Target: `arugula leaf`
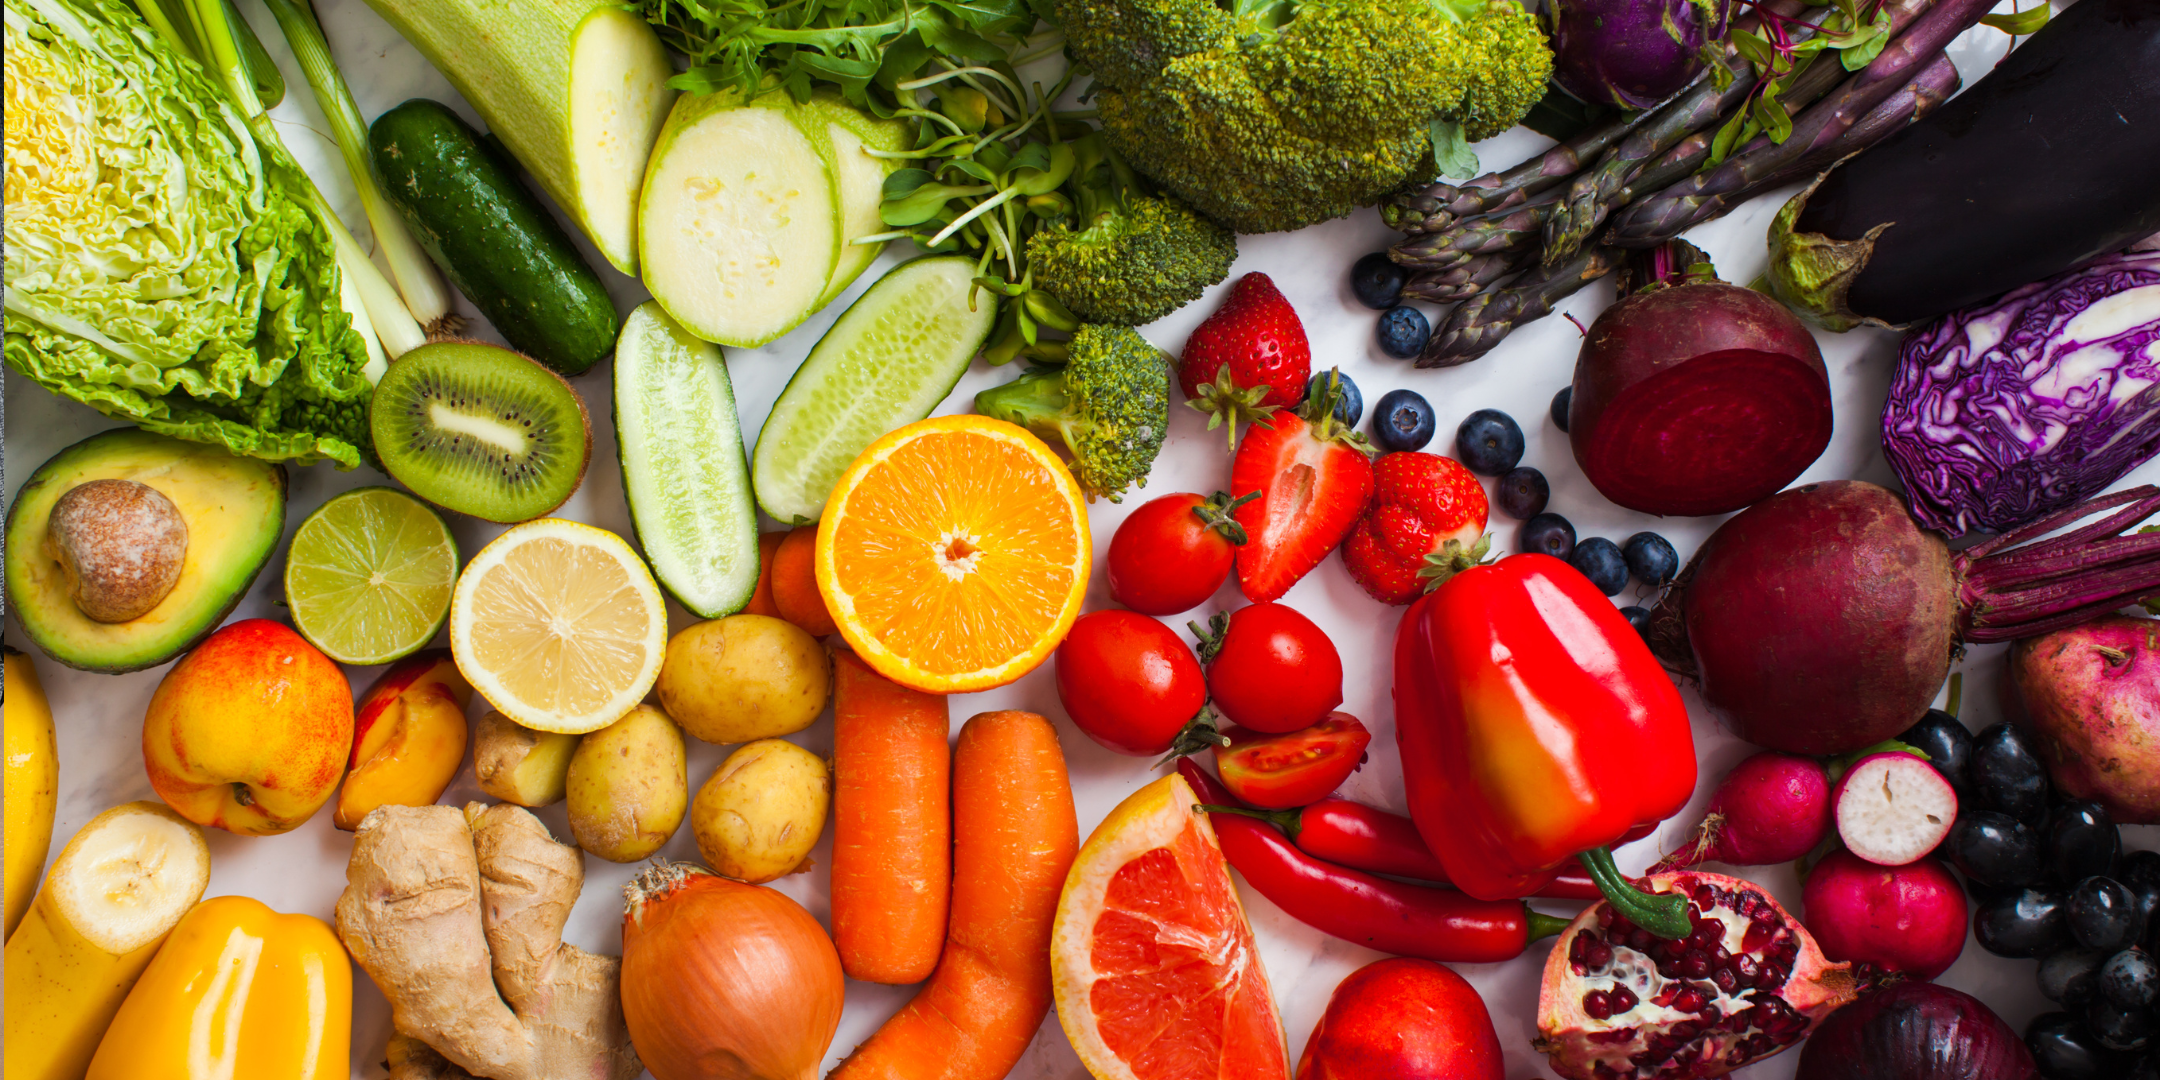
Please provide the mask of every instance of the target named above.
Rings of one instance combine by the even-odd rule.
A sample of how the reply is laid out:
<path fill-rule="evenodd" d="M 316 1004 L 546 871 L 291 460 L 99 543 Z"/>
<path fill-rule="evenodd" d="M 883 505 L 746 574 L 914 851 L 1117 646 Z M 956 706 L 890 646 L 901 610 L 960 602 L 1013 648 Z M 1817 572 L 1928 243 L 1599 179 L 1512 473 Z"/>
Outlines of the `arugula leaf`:
<path fill-rule="evenodd" d="M 2008 15 L 1992 14 L 1981 17 L 1981 23 L 2015 36 L 2024 36 L 2034 33 L 2048 22 L 2051 12 L 2049 6 L 2044 3 L 2030 9 Z"/>
<path fill-rule="evenodd" d="M 1436 120 L 1431 124 L 1430 133 L 1435 161 L 1443 177 L 1468 179 L 1480 175 L 1482 169 L 1477 156 L 1465 139 L 1462 126 L 1457 122 Z"/>

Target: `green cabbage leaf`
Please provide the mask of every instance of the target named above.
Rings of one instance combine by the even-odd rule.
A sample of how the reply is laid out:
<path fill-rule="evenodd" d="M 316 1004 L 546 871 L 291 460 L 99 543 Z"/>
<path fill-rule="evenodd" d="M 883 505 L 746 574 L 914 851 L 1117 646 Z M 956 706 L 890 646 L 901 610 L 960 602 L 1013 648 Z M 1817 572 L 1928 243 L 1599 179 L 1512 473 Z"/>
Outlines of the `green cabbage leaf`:
<path fill-rule="evenodd" d="M 122 0 L 5 0 L 5 361 L 51 391 L 153 431 L 267 459 L 360 464 L 366 444 L 367 347 L 343 306 L 333 239 L 311 208 L 311 182 L 280 145 L 258 143 L 217 84 L 193 59 L 178 54 Z"/>

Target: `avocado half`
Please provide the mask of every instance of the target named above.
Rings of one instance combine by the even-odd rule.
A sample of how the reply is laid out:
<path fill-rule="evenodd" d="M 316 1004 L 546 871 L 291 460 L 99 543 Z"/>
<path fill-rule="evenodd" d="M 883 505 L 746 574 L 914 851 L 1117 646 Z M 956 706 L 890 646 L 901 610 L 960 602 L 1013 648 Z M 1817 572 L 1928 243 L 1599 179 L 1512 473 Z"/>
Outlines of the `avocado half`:
<path fill-rule="evenodd" d="M 100 433 L 62 450 L 38 468 L 18 494 L 6 520 L 5 581 L 8 608 L 31 640 L 55 661 L 84 670 L 119 674 L 158 665 L 180 654 L 216 628 L 246 592 L 279 544 L 285 522 L 287 479 L 282 465 L 234 455 L 215 446 L 186 442 L 130 427 Z M 53 505 L 71 488 L 98 479 L 130 479 L 155 489 L 172 501 L 187 524 L 189 541 L 181 573 L 172 591 L 148 613 L 125 623 L 104 624 L 84 616 L 68 593 L 61 566 L 44 551 L 47 525 Z"/>

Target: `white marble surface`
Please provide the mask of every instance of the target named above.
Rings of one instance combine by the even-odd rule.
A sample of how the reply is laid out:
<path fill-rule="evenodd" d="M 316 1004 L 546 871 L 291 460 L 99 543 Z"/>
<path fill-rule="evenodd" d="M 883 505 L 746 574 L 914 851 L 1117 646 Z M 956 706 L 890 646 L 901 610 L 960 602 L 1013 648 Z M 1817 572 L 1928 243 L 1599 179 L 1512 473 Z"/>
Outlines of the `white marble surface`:
<path fill-rule="evenodd" d="M 1244 238 L 1233 274 L 1268 272 L 1301 313 L 1318 367 L 1337 363 L 1361 386 L 1368 404 L 1395 386 L 1416 389 L 1435 404 L 1442 434 L 1431 449 L 1446 452 L 1459 419 L 1477 408 L 1498 407 L 1516 416 L 1529 438 L 1525 463 L 1543 469 L 1553 486 L 1552 508 L 1574 522 L 1580 535 L 1620 539 L 1645 528 L 1662 532 L 1686 558 L 1717 523 L 1711 519 L 1656 520 L 1619 509 L 1598 496 L 1572 464 L 1565 437 L 1545 418 L 1550 397 L 1570 379 L 1578 331 L 1560 316 L 1536 322 L 1476 364 L 1426 372 L 1386 358 L 1372 343 L 1373 314 L 1356 304 L 1345 285 L 1349 264 L 1393 235 L 1368 211 L 1296 233 Z M 62 788 L 53 851 L 94 814 L 119 801 L 153 797 L 140 761 L 138 725 L 164 668 L 122 676 L 85 675 L 46 660 L 39 664 L 57 720 Z M 1345 795 L 1401 810 L 1401 783 L 1389 703 L 1389 645 L 1398 612 L 1372 603 L 1332 557 L 1283 598 L 1327 628 L 1346 660 L 1346 707 L 1374 733 L 1370 762 L 1346 785 Z M 259 840 L 213 832 L 211 894 L 251 894 L 279 909 L 330 917 L 351 844 L 324 812 L 293 833 Z M 1276 994 L 1294 1061 L 1339 979 L 1380 955 L 1305 928 L 1247 889 L 1243 893 Z M 1802 479 L 1853 477 L 1889 482 L 1875 429 L 1896 340 L 1884 332 L 1858 332 L 1822 339 L 1838 403 L 1834 442 Z M 477 119 L 426 61 L 359 0 L 322 0 L 318 10 L 367 117 L 416 95 L 446 100 Z M 1083 828 L 1091 829 L 1117 801 L 1161 772 L 1098 747 L 1064 719 L 1047 669 L 1007 687 L 953 701 L 954 726 L 980 710 L 1025 707 L 1058 719 Z M 6 496 L 51 452 L 114 423 L 12 375 L 6 379 Z M 241 0 L 242 8 L 284 65 L 292 88 L 276 114 L 286 139 L 350 223 L 365 224 L 308 90 L 259 0 Z M 1225 487 L 1229 468 L 1218 434 L 1205 434 L 1199 414 L 1180 407 L 1148 488 L 1120 505 L 1100 501 L 1091 509 L 1099 547 L 1130 508 L 1158 493 Z M 1552 1075 L 1530 1046 L 1543 945 L 1509 963 L 1459 968 L 1482 991 L 1508 1054 L 1508 1080 Z M 629 528 L 608 411 L 609 367 L 603 364 L 575 382 L 597 418 L 593 462 L 583 487 L 560 513 L 628 535 Z M 787 378 L 845 304 L 837 303 L 773 345 L 728 356 L 748 442 Z M 2033 987 L 2033 963 L 1998 959 L 1971 944 L 1941 982 L 1975 993 L 2020 1027 L 2046 1005 Z M 1623 868 L 1637 870 L 1693 823 L 1718 776 L 1752 749 L 1724 730 L 1689 693 L 1703 778 L 1695 803 L 1655 836 L 1621 852 Z M 1755 202 L 1690 237 L 1713 254 L 1726 279 L 1747 282 L 1762 269 L 1762 233 L 1783 192 Z M 588 884 L 570 923 L 569 940 L 598 952 L 619 949 L 620 887 L 634 868 L 587 859 Z M 845 1015 L 827 1062 L 834 1063 L 912 995 L 913 989 L 850 983 Z M 389 1023 L 385 1000 L 356 968 L 352 1076 L 377 1078 Z M 288 529 L 331 495 L 384 477 L 317 466 L 293 471 Z M 1965 719 L 1976 729 L 1995 722 L 2000 647 L 1973 649 L 1966 659 Z M 1013 1076 L 1019 1080 L 1086 1080 L 1052 1016 Z M 1173 353 L 1226 287 L 1144 332 Z M 277 616 L 282 555 L 271 563 L 232 617 Z M 2002 36 L 1983 29 L 1953 51 L 1969 83 L 2004 48 Z M 1481 146 L 1487 165 L 1508 165 L 1547 143 L 1522 129 Z M 827 914 L 825 873 L 818 871 L 777 883 L 821 918 Z M 966 412 L 974 392 L 1010 377 L 978 363 L 938 412 Z M 645 298 L 640 284 L 613 272 L 587 247 L 623 311 Z M 499 533 L 500 527 L 457 517 L 451 526 L 468 554 Z M 1611 299 L 1609 285 L 1573 297 L 1563 309 L 1587 323 Z M 1748 872 L 1795 908 L 1798 886 L 1788 868 Z M 701 784 L 724 756 L 724 748 L 692 743 L 690 781 Z M 1796 1053 L 1736 1073 L 1744 1080 L 1787 1080 Z M 829 753 L 830 714 L 794 740 Z M 468 766 L 443 801 L 480 798 Z M 697 857 L 687 828 L 662 850 L 667 858 Z M 2135 848 L 2160 845 L 2160 827 L 2129 830 Z M 1241 603 L 1232 585 L 1193 617 Z M 568 834 L 559 805 L 540 814 L 559 837 Z M 889 252 L 844 300 L 850 300 L 899 255 Z M 1109 603 L 1099 572 L 1089 594 L 1090 609 Z M 1510 547 L 1515 529 L 1496 513 L 1497 540 Z M 378 669 L 348 670 L 357 691 Z M 2124 483 L 2160 480 L 2153 463 Z M 829 838 L 813 856 L 821 867 L 829 862 Z M 676 629 L 693 620 L 670 603 Z M 1572 913 L 1574 905 L 1547 903 L 1547 911 Z M 10 623 L 7 641 L 29 647 Z"/>

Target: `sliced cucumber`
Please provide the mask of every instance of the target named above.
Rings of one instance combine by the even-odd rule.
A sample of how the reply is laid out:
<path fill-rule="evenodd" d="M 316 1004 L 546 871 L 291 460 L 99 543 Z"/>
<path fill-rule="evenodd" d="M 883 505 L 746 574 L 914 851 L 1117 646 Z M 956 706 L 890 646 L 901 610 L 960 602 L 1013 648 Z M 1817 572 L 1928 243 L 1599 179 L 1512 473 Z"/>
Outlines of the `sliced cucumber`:
<path fill-rule="evenodd" d="M 685 329 L 708 341 L 751 348 L 775 340 L 819 309 L 838 254 L 840 236 L 828 160 L 795 122 L 787 93 L 775 90 L 746 103 L 734 92 L 682 96 L 676 101 L 647 168 L 638 221 L 643 282 L 671 317 Z"/>
<path fill-rule="evenodd" d="M 796 107 L 797 123 L 830 163 L 841 242 L 838 258 L 819 302 L 820 308 L 846 290 L 883 250 L 884 244 L 856 244 L 858 238 L 888 231 L 879 214 L 886 177 L 904 162 L 873 157 L 867 150 L 896 151 L 905 149 L 913 142 L 910 126 L 899 119 L 880 119 L 847 103 L 833 91 L 820 91 Z"/>
<path fill-rule="evenodd" d="M 915 259 L 892 269 L 846 310 L 814 348 L 782 392 L 759 435 L 753 459 L 753 483 L 759 504 L 777 520 L 801 524 L 817 521 L 836 481 L 862 450 L 884 434 L 925 417 L 948 395 L 991 332 L 996 312 L 995 298 L 985 293 L 969 308 L 975 261 L 960 256 L 934 256 Z"/>
<path fill-rule="evenodd" d="M 617 345 L 614 372 L 614 420 L 623 481 L 637 539 L 658 580 L 683 606 L 704 619 L 739 611 L 751 598 L 759 573 L 756 518 L 732 387 L 721 349 L 688 333 L 650 300 L 629 314 Z"/>

